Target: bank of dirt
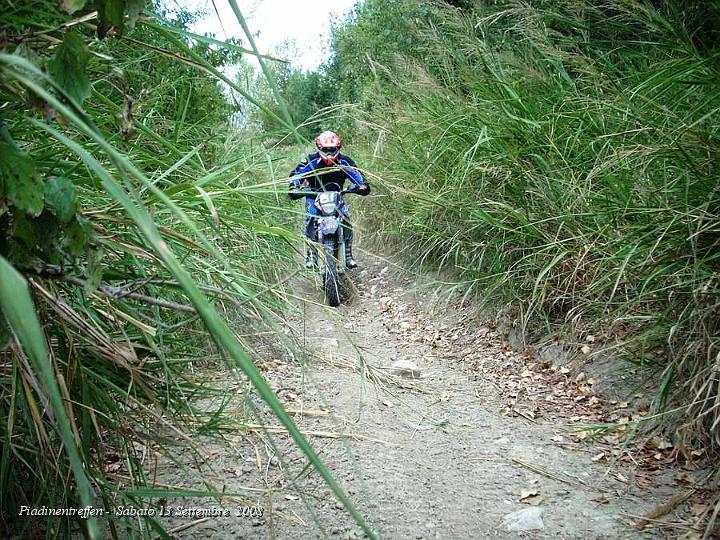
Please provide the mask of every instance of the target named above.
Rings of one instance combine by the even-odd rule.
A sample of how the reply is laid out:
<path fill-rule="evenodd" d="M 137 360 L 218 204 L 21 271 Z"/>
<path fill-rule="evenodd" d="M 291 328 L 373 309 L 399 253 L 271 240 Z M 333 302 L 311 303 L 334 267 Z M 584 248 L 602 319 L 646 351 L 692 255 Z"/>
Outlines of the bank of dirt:
<path fill-rule="evenodd" d="M 614 417 L 619 424 L 629 421 L 629 403 L 604 401 L 592 392 L 593 381 L 513 349 L 493 326 L 471 318 L 463 306 L 438 302 L 417 287 L 418 281 L 381 256 L 363 252 L 361 268 L 351 272 L 351 299 L 336 309 L 324 307 L 318 279 L 309 272 L 291 285 L 298 312 L 290 317 L 292 332 L 305 349 L 304 356 L 279 356 L 264 363 L 264 373 L 300 427 L 373 528 L 384 538 L 661 538 L 694 534 L 686 505 L 703 503 L 692 487 L 700 475 L 699 471 L 670 469 L 671 445 L 659 438 L 647 440 L 641 449 L 622 444 L 627 432 L 601 433 L 588 429 L 570 430 L 568 425 Z M 233 509 L 231 517 L 163 519 L 168 528 L 181 538 L 269 538 L 362 537 L 362 533 L 261 402 L 242 385 L 236 385 L 234 403 L 238 415 L 254 413 L 245 433 L 229 432 L 223 442 L 204 443 L 198 466 L 206 477 L 201 483 L 194 466 L 182 472 L 169 462 L 159 468 L 159 478 L 172 485 L 208 487 L 235 495 L 217 501 L 171 500 L 168 504 Z M 261 505 L 263 516 L 235 516 L 238 505 Z M 419 372 L 398 373 L 389 368 L 398 361 L 414 362 Z M 517 523 L 507 516 L 523 510 L 534 514 L 534 520 Z M 682 522 L 673 513 L 682 511 Z"/>

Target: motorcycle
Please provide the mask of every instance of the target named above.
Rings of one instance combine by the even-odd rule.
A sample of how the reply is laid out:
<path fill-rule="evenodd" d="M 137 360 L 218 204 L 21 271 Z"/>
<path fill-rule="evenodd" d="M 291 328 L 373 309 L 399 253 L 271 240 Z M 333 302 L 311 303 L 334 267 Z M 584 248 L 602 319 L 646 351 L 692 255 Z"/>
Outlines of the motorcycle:
<path fill-rule="evenodd" d="M 356 192 L 355 187 L 338 191 L 328 191 L 318 192 L 314 204 L 321 214 L 310 218 L 316 221 L 314 229 L 320 253 L 318 268 L 322 279 L 325 298 L 328 305 L 335 307 L 339 305 L 341 300 L 341 287 L 340 280 L 346 269 L 346 252 L 345 247 L 347 231 L 343 224 L 345 220 L 340 208 L 343 204 L 342 195 Z"/>

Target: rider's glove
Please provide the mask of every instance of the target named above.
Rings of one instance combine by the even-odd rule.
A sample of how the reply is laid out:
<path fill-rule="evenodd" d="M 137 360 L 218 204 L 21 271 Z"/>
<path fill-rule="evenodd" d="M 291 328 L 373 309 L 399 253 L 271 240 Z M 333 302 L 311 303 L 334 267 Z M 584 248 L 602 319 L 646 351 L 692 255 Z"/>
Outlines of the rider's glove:
<path fill-rule="evenodd" d="M 299 180 L 292 180 L 289 185 L 290 190 L 287 195 L 293 200 L 297 200 L 302 198 L 306 196 L 309 187 L 306 179 L 304 182 L 303 180 L 302 185 Z"/>
<path fill-rule="evenodd" d="M 353 193 L 363 196 L 367 196 L 370 192 L 370 187 L 368 183 L 364 183 L 355 187 L 353 191 Z"/>

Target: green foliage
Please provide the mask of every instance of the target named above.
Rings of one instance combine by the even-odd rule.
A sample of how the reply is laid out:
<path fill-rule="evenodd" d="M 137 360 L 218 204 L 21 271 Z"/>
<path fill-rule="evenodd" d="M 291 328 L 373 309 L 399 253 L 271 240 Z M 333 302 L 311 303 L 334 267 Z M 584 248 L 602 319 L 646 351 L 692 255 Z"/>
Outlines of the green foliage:
<path fill-rule="evenodd" d="M 295 70 L 287 78 L 281 79 L 282 83 L 281 91 L 290 105 L 290 111 L 292 115 L 300 124 L 304 124 L 310 119 L 317 116 L 320 111 L 335 104 L 337 100 L 335 93 L 335 87 L 328 77 L 324 76 L 317 72 L 303 72 Z M 317 126 L 311 125 L 304 125 L 300 131 L 307 137 L 311 137 L 317 133 Z"/>
<path fill-rule="evenodd" d="M 6 202 L 3 209 L 4 213 L 10 210 L 9 205 L 13 206 L 22 212 L 35 217 L 43 211 L 43 183 L 36 175 L 34 161 L 26 154 L 22 153 L 13 143 L 0 142 L 0 173 L 2 173 L 0 192 Z"/>
<path fill-rule="evenodd" d="M 376 80 L 387 82 L 385 68 L 393 65 L 398 58 L 422 58 L 425 53 L 426 44 L 416 30 L 418 26 L 432 24 L 439 14 L 438 8 L 431 2 L 417 2 L 410 0 L 402 0 L 395 2 L 388 2 L 381 0 L 367 0 L 357 4 L 347 24 L 334 26 L 332 34 L 331 43 L 334 53 L 333 59 L 326 68 L 330 77 L 337 86 L 340 100 L 362 104 L 370 108 L 379 96 L 374 85 Z"/>
<path fill-rule="evenodd" d="M 66 93 L 70 98 L 74 99 L 76 103 L 81 104 L 90 94 L 91 90 L 90 81 L 86 70 L 89 57 L 89 51 L 82 37 L 74 31 L 68 31 L 64 36 L 63 43 L 56 51 L 54 56 L 50 61 L 48 67 L 50 74 L 55 81 Z"/>
<path fill-rule="evenodd" d="M 225 360 L 228 374 L 244 374 L 336 495 L 371 538 L 373 533 L 293 422 L 255 366 L 248 347 L 230 327 L 231 322 L 250 335 L 282 335 L 275 326 L 285 307 L 278 289 L 285 282 L 297 235 L 277 225 L 278 199 L 274 156 L 254 154 L 251 142 L 227 123 L 233 111 L 218 81 L 226 83 L 253 105 L 263 105 L 220 72 L 221 64 L 237 60 L 244 51 L 235 42 L 219 49 L 217 40 L 190 35 L 182 25 L 192 17 L 184 12 L 163 17 L 150 5 L 142 21 L 138 16 L 143 0 L 97 0 L 93 3 L 38 0 L 9 4 L 0 17 L 4 49 L 0 57 L 2 116 L 0 123 L 0 307 L 0 439 L 0 505 L 4 510 L 1 525 L 4 536 L 77 536 L 99 537 L 95 523 L 73 516 L 35 520 L 18 518 L 20 505 L 53 508 L 126 504 L 149 507 L 154 490 L 145 490 L 147 467 L 135 450 L 137 443 L 171 453 L 157 427 L 206 433 L 222 422 L 206 422 L 193 401 L 225 391 L 197 378 L 197 368 Z M 159 523 L 110 517 L 107 526 L 112 537 L 146 525 L 166 537 Z M 165 490 L 165 494 L 221 496 L 218 491 Z M 282 115 L 264 111 L 290 128 L 281 102 Z M 80 17 L 69 22 L 60 9 Z M 235 2 L 231 1 L 239 21 L 245 24 Z M 123 468 L 118 476 L 109 466 L 114 463 Z M 87 501 L 91 486 L 98 500 Z M 219 419 L 222 410 L 208 413 Z"/>
<path fill-rule="evenodd" d="M 717 100 L 720 95 L 716 5 L 711 3 L 633 2 L 568 2 L 550 0 L 529 4 L 517 2 L 477 3 L 471 11 L 423 1 L 400 7 L 409 17 L 379 2 L 366 2 L 347 25 L 335 30 L 335 69 L 361 75 L 342 92 L 364 105 L 360 120 L 367 130 L 392 197 L 377 199 L 373 215 L 382 217 L 381 231 L 419 259 L 459 271 L 465 295 L 477 292 L 491 305 L 513 306 L 524 327 L 543 321 L 572 323 L 576 332 L 603 335 L 607 346 L 622 351 L 631 362 L 667 372 L 668 390 L 658 394 L 658 408 L 666 398 L 687 403 L 674 426 L 690 439 L 709 438 L 720 444 L 718 399 L 720 384 L 712 375 L 720 347 L 719 224 L 720 196 L 718 162 L 720 134 Z M 407 34 L 383 36 L 384 28 L 401 28 Z"/>
<path fill-rule="evenodd" d="M 17 336 L 18 343 L 23 349 L 33 367 L 33 373 L 37 375 L 41 387 L 35 389 L 43 393 L 38 396 L 48 400 L 51 408 L 47 412 L 55 423 L 70 463 L 80 497 L 79 502 L 84 506 L 93 506 L 94 502 L 91 485 L 83 464 L 65 407 L 56 376 L 49 358 L 45 339 L 25 280 L 4 258 L 0 257 L 0 310 Z M 89 518 L 88 523 L 88 532 L 91 537 L 99 537 L 99 530 L 95 518 Z"/>
<path fill-rule="evenodd" d="M 51 177 L 46 184 L 44 196 L 46 205 L 50 208 L 62 224 L 66 224 L 72 220 L 76 214 L 76 191 L 74 185 L 71 180 L 63 177 Z"/>
<path fill-rule="evenodd" d="M 337 103 L 338 99 L 336 82 L 330 74 L 325 71 L 306 72 L 292 67 L 287 64 L 275 64 L 271 69 L 280 94 L 287 104 L 289 112 L 301 135 L 311 139 L 318 133 L 324 120 L 323 111 Z M 261 99 L 266 109 L 253 109 L 249 121 L 269 137 L 280 138 L 287 133 L 287 127 L 282 121 L 281 107 L 263 77 L 255 75 L 252 82 L 254 93 Z"/>
<path fill-rule="evenodd" d="M 71 536 L 88 523 L 77 518 L 30 520 L 17 518 L 19 506 L 79 507 L 87 504 L 86 475 L 98 497 L 91 505 L 150 504 L 127 493 L 127 485 L 107 469 L 110 463 L 120 463 L 134 487 L 144 486 L 146 471 L 133 445 L 164 442 L 157 434 L 157 422 L 191 430 L 201 422 L 192 401 L 216 390 L 194 379 L 198 366 L 225 358 L 232 374 L 243 370 L 322 474 L 333 479 L 286 414 L 228 325 L 228 318 L 251 334 L 257 329 L 269 334 L 281 305 L 275 292 L 291 261 L 293 233 L 276 226 L 277 197 L 251 186 L 268 181 L 267 161 L 253 154 L 226 122 L 233 110 L 217 81 L 219 65 L 237 59 L 239 48 L 216 49 L 209 40 L 190 39 L 181 32 L 182 20 L 144 19 L 131 29 L 140 2 L 107 1 L 90 4 L 38 0 L 8 4 L 0 15 L 5 49 L 0 56 L 2 119 L 0 128 L 0 266 L 4 266 L 0 333 L 0 439 L 0 506 L 4 509 L 0 529 L 15 536 Z M 84 24 L 69 25 L 61 9 L 92 20 L 92 7 L 100 8 L 98 34 Z M 72 445 L 59 414 L 53 414 L 58 391 L 73 437 Z M 123 519 L 110 519 L 110 532 L 137 525 Z M 33 296 L 18 300 L 24 282 Z M 92 527 L 84 533 L 97 537 Z"/>
<path fill-rule="evenodd" d="M 95 0 L 95 6 L 98 16 L 98 34 L 101 38 L 106 36 L 109 32 L 113 31 L 120 35 L 122 34 L 126 26 L 132 28 L 135 24 L 146 3 L 146 0 Z M 70 9 L 76 9 L 74 5 Z"/>

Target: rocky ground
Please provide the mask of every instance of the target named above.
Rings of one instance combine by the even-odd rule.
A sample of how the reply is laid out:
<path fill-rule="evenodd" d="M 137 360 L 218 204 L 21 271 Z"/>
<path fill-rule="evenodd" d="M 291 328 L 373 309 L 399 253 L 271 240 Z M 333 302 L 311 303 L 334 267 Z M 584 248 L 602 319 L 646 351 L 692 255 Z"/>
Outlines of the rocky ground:
<path fill-rule="evenodd" d="M 299 314 L 290 316 L 295 337 L 304 345 L 305 355 L 281 355 L 267 361 L 262 369 L 286 407 L 378 536 L 391 539 L 470 538 L 699 538 L 695 523 L 709 509 L 703 492 L 694 488 L 701 475 L 689 461 L 684 468 L 673 468 L 673 444 L 661 437 L 648 437 L 630 444 L 624 442 L 631 422 L 647 412 L 641 393 L 612 401 L 595 394 L 593 377 L 510 347 L 506 335 L 473 314 L 467 306 L 441 302 L 390 261 L 365 252 L 361 268 L 352 272 L 348 300 L 337 309 L 325 307 L 317 278 L 309 273 L 293 285 Z M 205 442 L 196 466 L 180 469 L 176 463 L 161 462 L 156 473 L 160 483 L 221 490 L 228 496 L 214 501 L 193 499 L 165 501 L 176 515 L 160 519 L 179 538 L 361 538 L 363 534 L 271 415 L 238 383 L 232 389 L 239 418 L 252 413 L 245 432 L 229 431 L 223 441 Z M 231 512 L 230 516 L 210 516 L 176 511 L 178 507 Z M 615 423 L 615 431 L 601 430 L 601 423 Z"/>

